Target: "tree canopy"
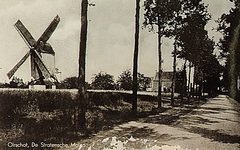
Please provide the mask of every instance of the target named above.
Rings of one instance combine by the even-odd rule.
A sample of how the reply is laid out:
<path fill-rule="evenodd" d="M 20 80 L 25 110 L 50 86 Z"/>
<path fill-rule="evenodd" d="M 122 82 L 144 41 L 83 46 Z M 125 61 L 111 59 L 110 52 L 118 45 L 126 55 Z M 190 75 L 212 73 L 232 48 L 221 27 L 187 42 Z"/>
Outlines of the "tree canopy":
<path fill-rule="evenodd" d="M 132 81 L 133 83 L 131 71 L 128 69 L 129 70 L 124 70 L 118 78 L 117 83 L 117 84 L 119 87 L 119 89 L 130 90 L 132 89 Z"/>
<path fill-rule="evenodd" d="M 228 79 L 224 82 L 227 83 L 229 90 L 229 96 L 235 99 L 237 98 L 237 79 L 239 75 L 240 71 L 239 66 L 240 68 L 240 59 L 239 48 L 240 44 L 239 42 L 240 38 L 239 33 L 240 35 L 240 18 L 239 20 L 240 11 L 239 0 L 230 0 L 230 1 L 235 3 L 235 7 L 230 10 L 229 14 L 222 14 L 221 19 L 220 17 L 218 21 L 219 25 L 217 29 L 219 32 L 223 34 L 223 38 L 221 40 L 220 38 L 219 46 L 222 51 L 221 52 L 221 56 L 226 60 L 226 64 L 224 74 L 225 80 L 226 78 Z"/>
<path fill-rule="evenodd" d="M 128 69 L 129 70 L 124 70 L 120 76 L 118 77 L 117 84 L 119 87 L 119 89 L 127 90 L 131 90 L 133 80 L 132 79 L 132 75 L 130 70 Z M 139 91 L 145 91 L 150 87 L 151 79 L 152 78 L 146 77 L 144 76 L 146 75 L 139 73 L 137 73 L 137 86 Z"/>
<path fill-rule="evenodd" d="M 92 89 L 103 90 L 113 90 L 115 85 L 114 82 L 113 76 L 107 73 L 102 72 L 98 72 L 100 73 L 94 75 L 91 85 L 92 87 Z"/>

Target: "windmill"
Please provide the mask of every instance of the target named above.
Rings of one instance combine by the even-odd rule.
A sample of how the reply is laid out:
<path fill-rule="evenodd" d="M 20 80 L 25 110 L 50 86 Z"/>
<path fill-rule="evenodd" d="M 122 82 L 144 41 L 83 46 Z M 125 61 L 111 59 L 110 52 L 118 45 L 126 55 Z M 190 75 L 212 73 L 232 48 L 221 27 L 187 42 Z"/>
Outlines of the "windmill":
<path fill-rule="evenodd" d="M 30 55 L 31 65 L 31 75 L 36 81 L 40 81 L 41 84 L 45 84 L 43 79 L 48 79 L 52 78 L 56 81 L 58 80 L 57 79 L 54 74 L 50 72 L 46 65 L 44 63 L 42 59 L 42 55 L 40 54 L 44 53 L 49 54 L 55 56 L 55 53 L 50 44 L 48 43 L 47 42 L 56 28 L 60 20 L 59 16 L 57 15 L 44 32 L 37 41 L 35 40 L 20 20 L 17 21 L 14 25 L 14 26 L 17 30 L 29 48 L 30 49 L 23 57 L 7 74 L 8 78 L 11 79 L 11 78 L 18 69 L 26 60 Z"/>

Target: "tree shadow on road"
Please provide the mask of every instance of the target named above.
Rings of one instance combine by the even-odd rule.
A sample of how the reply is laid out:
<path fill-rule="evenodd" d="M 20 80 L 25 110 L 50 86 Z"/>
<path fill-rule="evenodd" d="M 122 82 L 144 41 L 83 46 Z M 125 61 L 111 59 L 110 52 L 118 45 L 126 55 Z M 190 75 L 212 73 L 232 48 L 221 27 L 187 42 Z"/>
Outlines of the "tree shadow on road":
<path fill-rule="evenodd" d="M 240 143 L 240 136 L 234 135 L 230 135 L 222 133 L 218 130 L 210 130 L 205 128 L 195 127 L 191 127 L 190 129 L 186 129 L 190 132 L 196 133 L 201 135 L 206 138 L 213 139 L 215 141 L 226 143 Z"/>
<path fill-rule="evenodd" d="M 157 115 L 151 115 L 144 119 L 142 121 L 146 123 L 151 123 L 160 124 L 171 125 L 174 123 L 183 116 L 189 113 L 193 112 L 194 109 L 198 108 L 205 103 L 206 103 L 206 100 L 194 99 L 189 100 L 191 101 L 186 100 L 186 99 L 183 101 L 179 99 L 176 99 L 175 101 L 175 105 L 174 107 L 170 107 L 169 104 L 165 104 L 165 107 L 169 107 L 164 112 L 156 114 Z"/>

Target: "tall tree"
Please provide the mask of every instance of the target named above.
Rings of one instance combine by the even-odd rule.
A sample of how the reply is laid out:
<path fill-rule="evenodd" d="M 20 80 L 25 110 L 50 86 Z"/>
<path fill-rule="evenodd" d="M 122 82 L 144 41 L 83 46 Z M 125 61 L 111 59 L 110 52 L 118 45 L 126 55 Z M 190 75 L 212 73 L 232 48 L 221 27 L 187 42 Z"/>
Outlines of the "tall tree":
<path fill-rule="evenodd" d="M 132 89 L 133 93 L 132 110 L 134 113 L 137 112 L 137 87 L 138 89 L 137 82 L 137 77 L 138 61 L 138 55 L 139 47 L 138 49 L 139 43 L 139 24 L 140 4 L 140 0 L 136 0 L 136 6 L 135 23 L 135 41 L 134 50 L 133 67 L 133 84 Z"/>
<path fill-rule="evenodd" d="M 239 33 L 240 35 L 240 17 L 239 19 L 240 11 L 240 5 L 239 7 L 240 1 L 238 0 L 230 0 L 230 1 L 235 3 L 235 7 L 230 10 L 229 14 L 223 14 L 219 20 L 218 21 L 219 24 L 218 29 L 223 35 L 223 39 L 220 40 L 219 45 L 222 51 L 222 56 L 227 59 L 226 65 L 227 75 L 224 76 L 229 78 L 227 80 L 228 84 L 229 96 L 235 99 L 237 98 L 237 78 L 239 75 L 240 70 L 238 69 L 240 66 L 240 55 L 238 47 L 240 46 L 239 39 L 240 41 Z"/>
<path fill-rule="evenodd" d="M 171 95 L 171 104 L 173 107 L 174 103 L 174 97 L 175 89 L 176 75 L 176 56 L 177 46 L 175 41 L 174 43 L 173 58 L 173 72 L 172 81 L 171 88 L 172 86 Z"/>
<path fill-rule="evenodd" d="M 86 114 L 86 95 L 85 76 L 85 72 L 86 54 L 87 34 L 87 16 L 88 4 L 88 0 L 82 0 L 81 5 L 81 22 L 80 41 L 79 60 L 79 67 L 78 86 L 78 102 L 77 106 L 78 118 L 77 128 L 81 128 L 80 129 L 80 131 L 84 134 L 88 133 L 87 132 L 86 123 L 85 112 Z"/>
<path fill-rule="evenodd" d="M 180 30 L 176 36 L 177 44 L 181 47 L 181 51 L 178 51 L 178 56 L 187 60 L 193 63 L 196 63 L 197 58 L 198 58 L 201 47 L 203 43 L 201 43 L 203 39 L 207 37 L 207 32 L 204 28 L 207 23 L 210 19 L 210 16 L 204 4 L 200 3 L 199 4 L 195 6 L 191 6 L 194 7 L 184 14 L 188 16 L 182 19 L 182 25 L 180 29 L 178 30 Z M 188 3 L 184 8 L 188 7 L 187 6 L 191 8 Z"/>
<path fill-rule="evenodd" d="M 179 47 L 178 42 L 182 29 L 184 26 L 184 19 L 192 13 L 198 6 L 201 1 L 202 0 L 180 0 L 179 2 L 174 5 L 175 9 L 178 8 L 175 14 L 174 18 L 171 23 L 172 25 L 168 32 L 167 36 L 171 38 L 173 37 L 175 41 L 174 43 L 173 58 L 173 70 L 172 85 L 171 100 L 171 104 L 174 105 L 174 95 L 176 76 L 176 59 Z M 191 64 L 190 62 L 189 69 L 189 75 L 191 71 Z M 189 78 L 188 87 L 190 87 L 190 75 Z M 185 59 L 184 67 L 185 69 L 186 61 L 186 60 Z"/>
<path fill-rule="evenodd" d="M 162 37 L 168 35 L 168 31 L 169 27 L 173 25 L 172 22 L 174 20 L 175 16 L 175 12 L 178 12 L 180 8 L 175 6 L 179 6 L 179 0 L 167 0 L 169 1 L 161 0 L 145 0 L 144 5 L 145 12 L 144 17 L 144 21 L 143 25 L 146 27 L 148 27 L 150 31 L 154 31 L 155 24 L 157 26 L 158 40 L 158 74 L 159 78 L 158 87 L 158 108 L 161 108 L 162 104 L 161 89 L 161 83 L 162 63 L 161 44 L 162 46 L 161 39 Z"/>
<path fill-rule="evenodd" d="M 184 12 L 183 7 L 182 9 L 183 3 L 182 1 L 179 1 L 179 3 L 176 3 L 174 7 L 178 8 L 176 12 L 175 13 L 174 20 L 173 18 L 172 24 L 175 24 L 172 27 L 174 26 L 175 27 L 169 30 L 169 34 L 168 37 L 174 37 L 174 41 L 175 40 L 173 44 L 174 46 L 173 53 L 172 51 L 173 57 L 173 72 L 172 81 L 171 88 L 172 86 L 171 95 L 171 105 L 174 106 L 174 96 L 175 90 L 176 76 L 177 54 L 177 36 L 179 33 L 179 28 L 180 28 L 182 24 L 181 23 L 182 16 Z"/>
<path fill-rule="evenodd" d="M 182 48 L 178 53 L 178 57 L 182 58 L 189 61 L 189 64 L 195 67 L 195 74 L 197 73 L 198 78 L 195 78 L 195 82 L 199 83 L 199 86 L 203 88 L 203 81 L 210 82 L 216 85 L 217 82 L 211 82 L 215 79 L 218 79 L 221 71 L 221 66 L 213 53 L 215 44 L 212 39 L 208 38 L 208 32 L 204 29 L 207 23 L 211 17 L 207 10 L 207 8 L 204 4 L 199 1 L 199 3 L 187 3 L 187 8 L 192 8 L 185 13 L 187 17 L 183 18 L 182 22 L 182 26 L 179 32 L 176 36 L 178 46 Z M 200 90 L 200 97 L 202 94 L 202 90 Z M 216 87 L 215 85 L 211 90 Z M 212 60 L 212 65 L 211 63 Z"/>
<path fill-rule="evenodd" d="M 178 2 L 171 6 L 176 10 L 174 13 L 174 19 L 168 24 L 171 24 L 170 28 L 167 33 L 166 36 L 170 38 L 174 38 L 174 44 L 173 42 L 174 48 L 172 53 L 173 55 L 173 70 L 172 83 L 171 88 L 172 86 L 171 97 L 171 105 L 174 106 L 174 94 L 175 90 L 176 74 L 176 68 L 177 52 L 179 48 L 178 43 L 177 45 L 178 37 L 179 33 L 180 35 L 181 30 L 184 25 L 184 21 L 183 23 L 184 18 L 190 14 L 199 4 L 199 2 L 202 0 L 179 0 Z M 185 62 L 183 68 L 185 68 L 186 63 Z"/>

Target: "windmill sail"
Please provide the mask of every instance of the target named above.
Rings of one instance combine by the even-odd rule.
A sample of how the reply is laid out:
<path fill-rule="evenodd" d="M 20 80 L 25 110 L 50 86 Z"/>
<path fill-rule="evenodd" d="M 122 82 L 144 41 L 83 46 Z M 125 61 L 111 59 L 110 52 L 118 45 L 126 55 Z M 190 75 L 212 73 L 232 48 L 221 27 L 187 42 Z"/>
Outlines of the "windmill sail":
<path fill-rule="evenodd" d="M 14 26 L 17 30 L 26 43 L 30 49 L 29 51 L 7 74 L 8 78 L 10 79 L 18 69 L 26 60 L 29 56 L 30 54 L 31 56 L 31 76 L 36 80 L 43 77 L 43 78 L 47 79 L 51 77 L 55 79 L 56 81 L 56 79 L 53 73 L 52 75 L 44 63 L 41 57 L 41 53 L 46 53 L 54 55 L 55 53 L 52 48 L 50 44 L 46 43 L 48 39 L 49 39 L 56 28 L 60 20 L 59 16 L 57 15 L 48 27 L 37 41 L 34 39 L 30 33 L 19 19 Z"/>
<path fill-rule="evenodd" d="M 54 19 L 50 24 L 48 27 L 41 36 L 38 40 L 36 45 L 38 46 L 38 50 L 39 48 L 42 53 L 46 53 L 54 55 L 55 53 L 52 48 L 50 44 L 46 43 L 48 39 L 49 39 L 56 28 L 58 24 L 60 21 L 60 19 L 58 15 L 54 18 Z"/>
<path fill-rule="evenodd" d="M 40 78 L 37 68 L 37 64 L 35 63 L 33 55 L 30 56 L 31 62 L 31 76 L 35 79 L 39 79 Z"/>
<path fill-rule="evenodd" d="M 29 48 L 34 47 L 35 43 L 36 45 L 36 40 L 34 39 L 30 33 L 22 23 L 19 19 L 15 24 L 14 26 L 17 30 L 21 36 L 27 44 L 29 47 Z"/>
<path fill-rule="evenodd" d="M 31 62 L 32 60 L 31 64 L 32 64 L 31 70 L 32 68 L 31 73 L 32 77 L 36 79 L 40 78 L 40 76 L 38 72 L 38 70 L 39 68 L 41 72 L 45 79 L 47 79 L 51 77 L 51 74 L 46 66 L 43 62 L 41 58 L 37 52 L 35 51 L 37 50 L 33 50 L 31 56 Z"/>
<path fill-rule="evenodd" d="M 8 78 L 10 79 L 18 69 L 26 60 L 29 56 L 30 54 L 30 50 L 29 52 L 25 54 L 23 58 L 7 73 Z"/>
<path fill-rule="evenodd" d="M 60 21 L 60 19 L 58 15 L 54 18 L 54 19 L 50 24 L 46 30 L 44 32 L 38 40 L 37 43 L 38 44 L 39 44 L 41 40 L 43 43 L 46 43 L 48 39 L 49 39 L 56 28 L 58 24 Z"/>

